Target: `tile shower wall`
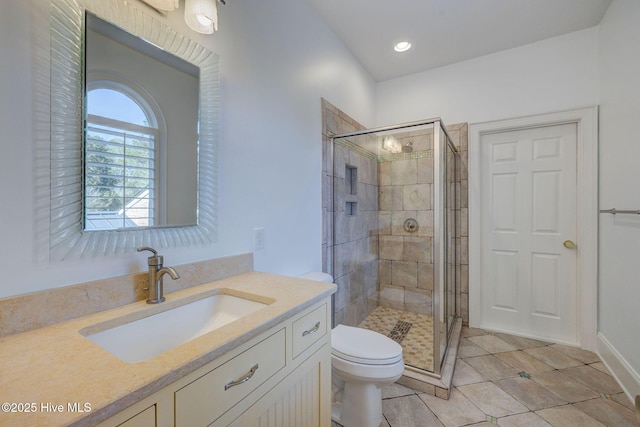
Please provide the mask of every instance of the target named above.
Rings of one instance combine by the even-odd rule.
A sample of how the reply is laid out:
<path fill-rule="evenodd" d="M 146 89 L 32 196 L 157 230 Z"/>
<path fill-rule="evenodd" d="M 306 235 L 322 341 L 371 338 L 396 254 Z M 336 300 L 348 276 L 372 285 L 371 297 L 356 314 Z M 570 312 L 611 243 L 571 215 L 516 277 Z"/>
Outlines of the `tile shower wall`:
<path fill-rule="evenodd" d="M 457 257 L 458 261 L 456 268 L 456 289 L 459 294 L 457 302 L 458 303 L 457 312 L 463 320 L 463 324 L 468 325 L 469 321 L 469 263 L 468 240 L 468 131 L 468 123 L 461 123 L 446 126 L 449 135 L 451 140 L 458 150 L 459 154 L 459 170 L 458 168 L 459 179 L 457 183 L 457 191 L 460 210 L 457 225 L 459 229 L 456 232 L 456 244 Z"/>
<path fill-rule="evenodd" d="M 378 292 L 378 239 L 376 233 L 378 226 L 378 166 L 376 157 L 356 146 L 336 145 L 332 154 L 330 137 L 334 135 L 366 129 L 361 125 L 323 99 L 322 101 L 323 125 L 323 271 L 333 273 L 338 289 L 334 298 L 334 323 L 356 326 L 377 306 L 369 306 L 369 298 Z M 335 252 L 336 266 L 332 265 Z M 335 168 L 332 164 L 335 158 Z"/>
<path fill-rule="evenodd" d="M 334 153 L 337 157 L 336 176 L 332 176 L 333 162 L 330 139 L 334 135 L 366 129 L 363 126 L 322 98 L 323 148 L 323 272 L 333 272 L 338 288 L 335 298 L 334 313 L 334 324 L 358 325 L 378 305 L 426 314 L 430 314 L 433 285 L 432 245 L 433 231 L 432 191 L 433 173 L 433 136 L 432 131 L 416 131 L 397 135 L 403 144 L 413 141 L 413 156 L 395 155 L 378 158 L 357 147 L 337 146 Z M 457 189 L 460 200 L 460 211 L 455 243 L 458 258 L 456 291 L 459 295 L 457 311 L 463 319 L 463 323 L 468 324 L 468 242 L 467 123 L 447 126 L 447 131 L 460 153 L 459 179 Z M 346 195 L 347 166 L 356 167 L 357 183 L 356 195 Z M 413 216 L 421 226 L 416 233 L 405 232 L 402 226 L 408 214 Z M 356 215 L 347 215 L 347 201 L 356 209 Z M 334 269 L 334 249 L 338 262 Z M 335 225 L 333 214 L 334 207 L 337 213 Z M 334 179 L 337 195 L 333 197 Z M 335 243 L 333 230 L 335 226 Z"/>
<path fill-rule="evenodd" d="M 411 143 L 412 154 L 381 156 L 379 160 L 380 209 L 379 216 L 379 306 L 432 315 L 433 280 L 433 131 L 429 129 L 395 134 L 402 146 Z M 463 123 L 447 126 L 447 131 L 460 156 L 456 179 L 456 193 L 458 197 L 457 228 L 455 235 L 455 249 L 457 258 L 455 291 L 458 295 L 456 311 L 463 319 L 464 324 L 468 324 L 468 220 L 467 149 L 468 125 Z M 418 230 L 412 233 L 404 230 L 404 221 L 409 218 L 417 219 L 419 226 Z"/>
<path fill-rule="evenodd" d="M 433 187 L 433 129 L 420 130 L 393 134 L 395 138 L 404 146 L 409 144 L 414 152 L 380 156 L 378 183 L 379 181 L 379 206 L 379 306 L 428 315 L 432 315 L 433 265 L 432 247 L 433 237 L 433 214 L 432 201 Z M 405 231 L 404 222 L 414 218 L 418 224 L 417 231 Z"/>

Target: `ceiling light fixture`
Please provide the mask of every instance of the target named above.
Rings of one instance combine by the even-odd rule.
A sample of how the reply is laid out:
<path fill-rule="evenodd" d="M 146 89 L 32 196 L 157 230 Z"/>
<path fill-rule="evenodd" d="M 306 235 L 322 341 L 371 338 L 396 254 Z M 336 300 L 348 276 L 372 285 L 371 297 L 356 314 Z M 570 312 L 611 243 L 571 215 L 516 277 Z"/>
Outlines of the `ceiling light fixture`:
<path fill-rule="evenodd" d="M 217 2 L 226 5 L 226 0 L 185 0 L 184 19 L 189 28 L 196 32 L 204 34 L 211 34 L 218 29 Z M 169 12 L 178 9 L 180 0 L 141 0 L 165 16 Z"/>
<path fill-rule="evenodd" d="M 407 41 L 403 41 L 398 43 L 394 46 L 394 50 L 397 52 L 404 52 L 410 49 L 411 47 L 411 43 Z"/>
<path fill-rule="evenodd" d="M 185 0 L 185 21 L 191 30 L 204 34 L 211 34 L 218 29 L 218 21 L 216 0 Z"/>

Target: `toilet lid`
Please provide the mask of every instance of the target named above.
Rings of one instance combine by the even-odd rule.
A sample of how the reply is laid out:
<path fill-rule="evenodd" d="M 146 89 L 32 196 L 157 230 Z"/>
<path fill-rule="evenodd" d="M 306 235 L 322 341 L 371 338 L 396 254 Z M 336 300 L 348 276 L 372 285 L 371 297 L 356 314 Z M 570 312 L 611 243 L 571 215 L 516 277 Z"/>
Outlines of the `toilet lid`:
<path fill-rule="evenodd" d="M 370 330 L 342 325 L 338 325 L 333 329 L 331 334 L 332 346 L 332 353 L 336 356 L 346 360 L 358 363 L 374 365 L 383 365 L 396 363 L 402 359 L 402 347 L 397 343 L 391 339 L 379 333 Z"/>

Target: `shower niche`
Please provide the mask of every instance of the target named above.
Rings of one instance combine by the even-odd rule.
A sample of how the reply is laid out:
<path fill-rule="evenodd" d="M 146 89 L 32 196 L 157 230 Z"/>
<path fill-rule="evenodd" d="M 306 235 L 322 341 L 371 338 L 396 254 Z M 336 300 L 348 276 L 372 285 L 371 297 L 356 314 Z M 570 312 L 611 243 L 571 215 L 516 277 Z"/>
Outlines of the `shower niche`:
<path fill-rule="evenodd" d="M 447 359 L 449 343 L 453 342 L 453 357 L 462 321 L 460 317 L 461 271 L 461 190 L 460 155 L 440 118 L 382 128 L 358 130 L 356 123 L 346 132 L 333 135 L 325 134 L 325 271 L 332 274 L 338 287 L 334 302 L 334 325 L 343 324 L 371 329 L 389 337 L 402 345 L 406 371 L 399 383 L 447 398 L 455 357 Z"/>

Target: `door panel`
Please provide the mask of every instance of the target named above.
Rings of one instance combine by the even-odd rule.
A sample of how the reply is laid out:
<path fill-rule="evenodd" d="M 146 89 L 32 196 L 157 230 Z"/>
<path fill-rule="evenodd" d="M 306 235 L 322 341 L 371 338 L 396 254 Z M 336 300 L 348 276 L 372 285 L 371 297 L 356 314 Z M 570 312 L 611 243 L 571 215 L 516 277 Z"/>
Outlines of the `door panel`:
<path fill-rule="evenodd" d="M 576 250 L 563 247 L 562 241 L 576 239 L 576 124 L 567 124 L 482 135 L 480 151 L 481 159 L 482 272 L 482 327 L 565 342 L 577 342 Z"/>

